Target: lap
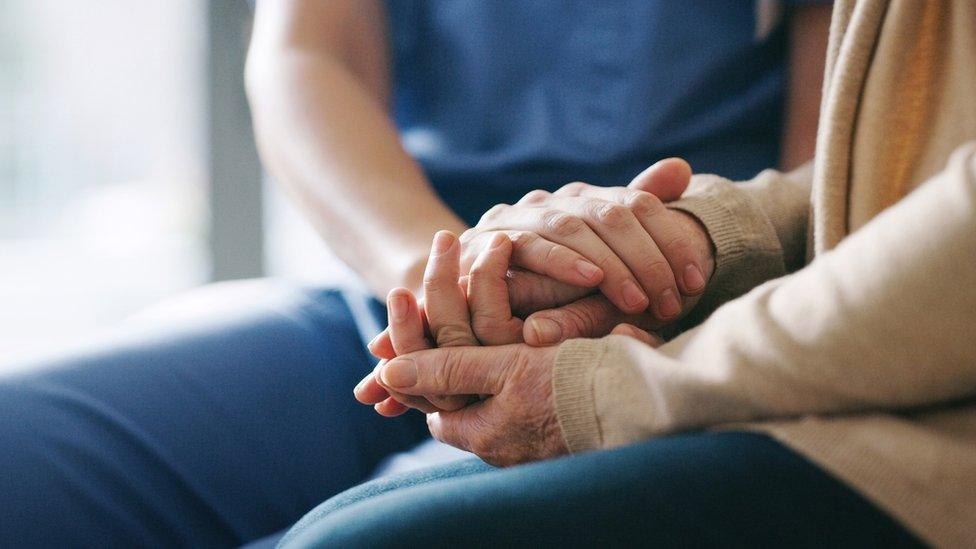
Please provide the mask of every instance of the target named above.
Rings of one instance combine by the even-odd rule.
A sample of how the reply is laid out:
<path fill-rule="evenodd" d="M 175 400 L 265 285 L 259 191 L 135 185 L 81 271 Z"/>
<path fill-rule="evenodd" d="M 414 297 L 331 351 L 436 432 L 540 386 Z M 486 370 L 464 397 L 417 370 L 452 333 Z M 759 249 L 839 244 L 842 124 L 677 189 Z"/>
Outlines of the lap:
<path fill-rule="evenodd" d="M 306 516 L 288 536 L 288 547 L 464 545 L 521 546 L 555 545 L 566 546 L 643 545 L 660 546 L 862 546 L 867 545 L 912 546 L 916 543 L 894 521 L 851 490 L 787 448 L 760 434 L 718 433 L 661 438 L 622 448 L 503 469 L 468 463 L 370 483 L 335 498 Z"/>
<path fill-rule="evenodd" d="M 15 543 L 125 545 L 236 544 L 283 528 L 317 502 L 365 479 L 382 458 L 425 438 L 423 419 L 414 415 L 390 422 L 353 400 L 350 389 L 372 366 L 346 299 L 340 292 L 261 282 L 218 288 L 222 298 L 174 307 L 178 312 L 138 322 L 116 338 L 43 365 L 39 370 L 0 379 L 0 505 L 7 509 L 0 532 L 0 546 Z"/>

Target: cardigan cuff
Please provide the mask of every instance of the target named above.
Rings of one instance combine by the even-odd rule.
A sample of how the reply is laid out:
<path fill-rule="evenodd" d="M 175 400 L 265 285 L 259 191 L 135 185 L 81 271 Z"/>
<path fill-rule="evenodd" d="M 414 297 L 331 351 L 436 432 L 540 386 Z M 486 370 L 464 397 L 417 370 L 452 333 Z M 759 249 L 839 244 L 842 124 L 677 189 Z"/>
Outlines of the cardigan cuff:
<path fill-rule="evenodd" d="M 600 448 L 602 438 L 596 413 L 594 393 L 594 372 L 604 352 L 604 341 L 595 339 L 574 339 L 562 342 L 557 353 L 554 365 L 552 387 L 556 414 L 567 448 L 574 453 Z"/>
<path fill-rule="evenodd" d="M 786 271 L 781 244 L 774 228 L 757 203 L 728 180 L 714 175 L 695 175 L 692 181 L 691 191 L 679 200 L 668 204 L 669 208 L 683 211 L 697 218 L 705 227 L 715 248 L 715 268 L 702 298 L 686 320 L 685 328 L 699 323 L 725 302 L 742 295 L 765 281 L 785 275 Z"/>

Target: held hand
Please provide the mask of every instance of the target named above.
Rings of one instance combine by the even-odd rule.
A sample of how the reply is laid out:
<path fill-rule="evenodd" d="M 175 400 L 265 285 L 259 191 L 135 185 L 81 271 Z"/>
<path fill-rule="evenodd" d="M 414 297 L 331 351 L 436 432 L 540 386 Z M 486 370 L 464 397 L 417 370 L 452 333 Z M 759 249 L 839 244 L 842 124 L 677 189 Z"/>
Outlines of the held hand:
<path fill-rule="evenodd" d="M 534 190 L 513 206 L 500 205 L 487 212 L 477 226 L 463 233 L 462 271 L 469 255 L 483 249 L 485 240 L 497 231 L 516 236 L 516 252 L 513 256 L 513 265 L 539 273 L 553 275 L 547 284 L 558 282 L 574 283 L 556 276 L 568 270 L 560 261 L 557 268 L 546 271 L 540 267 L 526 264 L 530 249 L 545 250 L 547 246 L 576 253 L 598 266 L 603 274 L 599 287 L 610 302 L 626 313 L 641 313 L 649 309 L 658 321 L 669 322 L 679 318 L 682 309 L 681 296 L 699 296 L 704 290 L 711 268 L 710 241 L 703 247 L 686 232 L 690 216 L 664 208 L 662 201 L 678 198 L 690 180 L 690 167 L 681 159 L 667 159 L 648 168 L 626 188 L 606 188 L 577 183 L 570 184 L 553 193 Z M 519 239 L 531 241 L 534 247 L 518 245 Z M 544 256 L 534 256 L 536 263 L 548 264 Z"/>
<path fill-rule="evenodd" d="M 459 347 L 419 351 L 393 359 L 380 368 L 379 375 L 384 385 L 402 394 L 415 396 L 430 395 L 461 395 L 479 394 L 485 397 L 455 411 L 442 411 L 428 415 L 428 425 L 433 436 L 440 441 L 474 453 L 490 464 L 504 466 L 554 457 L 566 453 L 567 449 L 556 417 L 552 388 L 553 369 L 557 347 L 532 347 L 522 344 L 488 347 Z M 653 336 L 631 326 L 622 325 L 612 330 L 615 334 L 632 336 L 652 345 L 660 343 Z"/>
<path fill-rule="evenodd" d="M 528 316 L 523 335 L 524 342 L 534 345 L 548 345 L 574 337 L 600 337 L 618 322 L 631 322 L 647 329 L 659 329 L 684 316 L 697 302 L 704 287 L 703 282 L 695 295 L 680 295 L 679 313 L 668 320 L 662 320 L 662 308 L 673 309 L 674 304 L 665 304 L 674 293 L 672 287 L 662 290 L 655 307 L 634 314 L 620 308 L 609 290 L 603 295 L 586 297 L 592 292 L 589 287 L 573 286 L 533 272 L 513 268 L 506 277 L 512 310 L 520 317 Z M 714 269 L 714 252 L 710 238 L 704 228 L 694 217 L 681 211 L 663 208 L 654 212 L 654 220 L 644 222 L 655 230 L 651 252 L 662 250 L 668 262 L 666 267 L 657 262 L 658 275 L 652 277 L 667 284 L 680 279 L 685 294 L 692 293 L 686 289 L 698 285 L 696 272 L 700 269 L 706 283 Z M 595 194 L 607 197 L 608 203 L 653 202 L 658 198 L 667 202 L 680 196 L 688 184 L 690 169 L 683 160 L 668 159 L 657 163 L 641 174 L 626 188 L 598 188 L 579 183 L 568 185 L 553 195 L 571 195 L 586 200 L 588 195 Z M 537 248 L 542 247 L 534 233 L 475 229 L 462 235 L 469 240 L 462 248 L 462 271 L 467 257 L 482 250 L 492 236 L 500 232 L 514 238 L 512 260 L 514 266 L 518 257 L 527 257 L 531 247 L 523 244 L 529 240 Z M 388 335 L 384 333 L 371 343 L 370 349 L 377 356 L 385 358 L 396 356 L 390 345 Z M 683 263 L 686 276 L 675 278 L 676 267 Z M 689 263 L 682 258 L 690 254 L 695 260 Z M 475 326 L 475 334 L 485 339 Z"/>
<path fill-rule="evenodd" d="M 384 359 L 431 347 L 469 346 L 484 343 L 493 345 L 521 341 L 522 321 L 511 314 L 506 277 L 513 246 L 505 235 L 497 234 L 490 245 L 475 261 L 466 284 L 458 285 L 459 247 L 456 237 L 448 231 L 441 231 L 435 237 L 424 280 L 427 298 L 422 311 L 413 295 L 406 289 L 394 289 L 388 297 L 389 328 L 369 345 L 373 353 Z M 356 398 L 365 404 L 374 404 L 380 414 L 388 416 L 401 415 L 409 406 L 425 412 L 457 409 L 468 402 L 468 398 L 455 396 L 426 398 L 398 394 L 383 387 L 376 378 L 375 371 L 360 382 L 354 391 Z M 385 361 L 381 361 L 377 368 L 381 368 Z M 473 335 L 477 330 L 480 340 Z"/>
<path fill-rule="evenodd" d="M 524 341 L 532 346 L 550 345 L 576 337 L 599 337 L 608 333 L 613 326 L 623 322 L 633 324 L 645 330 L 659 330 L 673 324 L 674 321 L 662 321 L 655 315 L 650 313 L 632 314 L 625 313 L 616 307 L 601 293 L 584 297 L 570 304 L 546 310 L 537 311 L 526 318 L 524 330 Z M 695 218 L 681 211 L 669 210 L 673 222 L 678 225 L 691 241 L 704 266 L 706 278 L 710 277 L 714 269 L 714 255 L 710 238 L 705 230 Z M 681 298 L 681 312 L 677 318 L 682 318 L 695 307 L 702 295 Z"/>

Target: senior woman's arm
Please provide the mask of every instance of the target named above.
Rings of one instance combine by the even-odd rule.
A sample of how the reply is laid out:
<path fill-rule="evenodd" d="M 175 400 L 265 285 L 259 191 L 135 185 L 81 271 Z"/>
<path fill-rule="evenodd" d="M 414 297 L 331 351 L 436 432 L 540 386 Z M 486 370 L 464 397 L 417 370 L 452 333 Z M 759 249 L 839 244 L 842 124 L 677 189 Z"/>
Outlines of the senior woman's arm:
<path fill-rule="evenodd" d="M 295 197 L 327 244 L 365 280 L 376 295 L 384 296 L 392 287 L 403 286 L 419 290 L 431 235 L 439 229 L 462 232 L 466 226 L 441 202 L 415 162 L 403 149 L 387 111 L 390 89 L 384 7 L 377 0 L 277 0 L 258 2 L 246 73 L 247 89 L 254 116 L 257 141 L 268 170 Z"/>
<path fill-rule="evenodd" d="M 610 337 L 599 340 L 573 340 L 562 344 L 553 371 L 554 404 L 570 451 L 614 446 L 653 436 L 731 422 L 780 418 L 804 414 L 903 409 L 976 396 L 976 270 L 971 265 L 976 253 L 976 142 L 957 150 L 944 171 L 805 268 L 764 285 L 719 309 L 701 326 L 654 350 L 629 338 Z"/>

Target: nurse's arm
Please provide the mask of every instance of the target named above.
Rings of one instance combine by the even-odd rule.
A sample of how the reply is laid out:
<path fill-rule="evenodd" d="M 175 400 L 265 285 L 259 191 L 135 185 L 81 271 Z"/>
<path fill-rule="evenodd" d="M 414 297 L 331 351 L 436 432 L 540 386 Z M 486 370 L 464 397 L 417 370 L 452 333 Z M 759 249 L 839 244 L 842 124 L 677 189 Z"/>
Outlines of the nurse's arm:
<path fill-rule="evenodd" d="M 247 90 L 253 113 L 257 140 L 263 161 L 271 174 L 296 200 L 327 244 L 365 280 L 375 294 L 384 297 L 391 288 L 403 286 L 419 292 L 431 235 L 441 228 L 460 233 L 467 227 L 441 202 L 414 160 L 403 149 L 389 116 L 390 76 L 384 7 L 378 0 L 275 0 L 258 2 L 246 70 Z"/>

